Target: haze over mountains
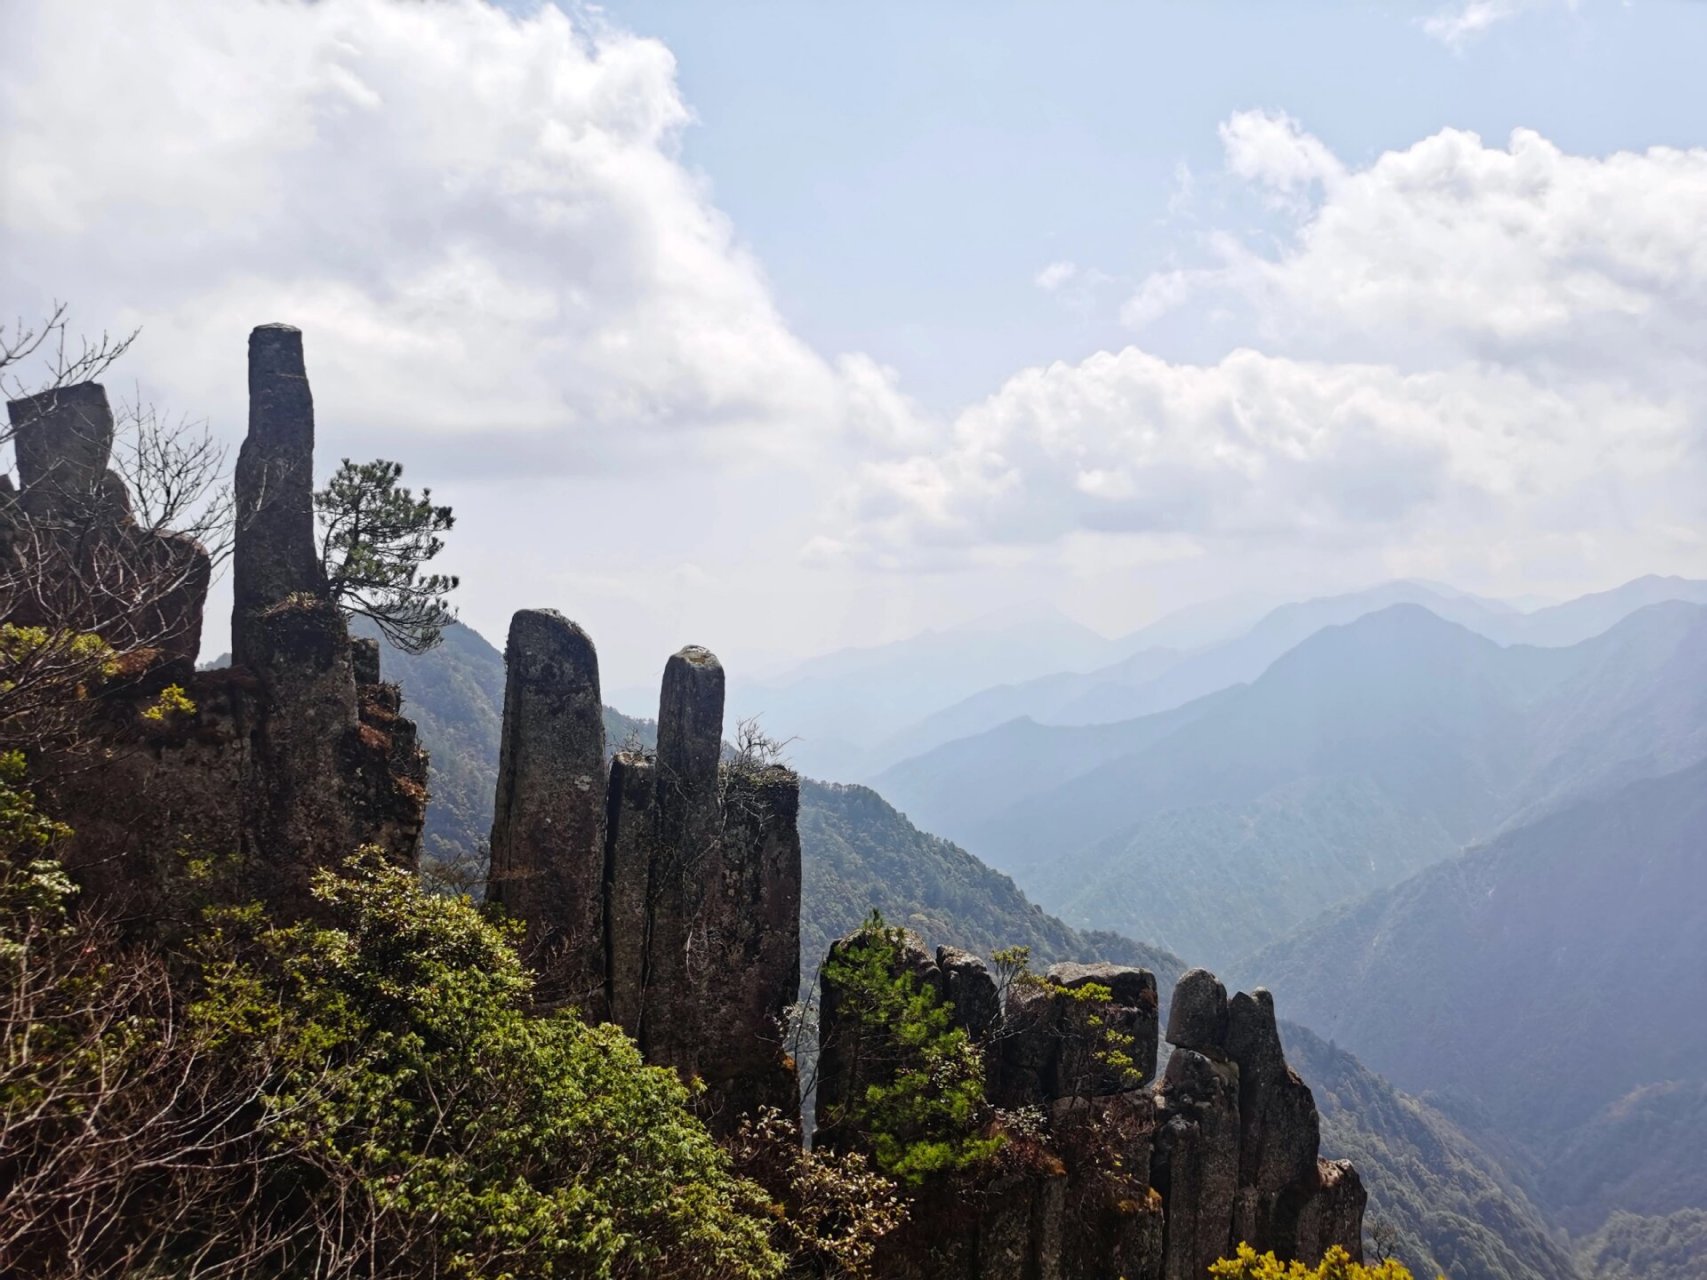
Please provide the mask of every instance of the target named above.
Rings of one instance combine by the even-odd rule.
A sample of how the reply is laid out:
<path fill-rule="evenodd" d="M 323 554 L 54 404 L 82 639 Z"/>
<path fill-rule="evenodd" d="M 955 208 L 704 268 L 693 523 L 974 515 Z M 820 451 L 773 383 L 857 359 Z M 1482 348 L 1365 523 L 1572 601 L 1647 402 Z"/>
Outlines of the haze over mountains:
<path fill-rule="evenodd" d="M 1224 687 L 1254 679 L 1277 658 L 1319 629 L 1400 603 L 1419 604 L 1501 644 L 1571 645 L 1598 633 L 1643 605 L 1669 599 L 1707 601 L 1707 581 L 1649 576 L 1603 592 L 1529 611 L 1432 583 L 1400 580 L 1341 595 L 1275 605 L 1254 599 L 1228 599 L 1180 611 L 1124 637 L 1107 640 L 1057 613 L 991 620 L 870 648 L 844 650 L 807 661 L 763 683 L 749 683 L 731 673 L 732 708 L 742 715 L 759 715 L 774 732 L 793 737 L 797 764 L 820 776 L 870 782 L 887 768 L 945 743 L 1024 717 L 1046 724 L 1104 724 L 1168 709 Z"/>
<path fill-rule="evenodd" d="M 1230 687 L 1168 711 L 1110 725 L 1048 727 L 1022 720 L 944 746 L 883 772 L 874 785 L 922 825 L 972 847 L 1074 923 L 1137 933 L 1205 964 L 1225 964 L 1332 904 L 1395 882 L 1471 842 L 1598 788 L 1684 766 L 1707 751 L 1702 726 L 1707 723 L 1707 606 L 1673 601 L 1642 607 L 1600 635 L 1563 647 L 1497 643 L 1417 605 L 1397 605 L 1316 632 L 1248 684 Z M 1550 638 L 1570 635 L 1555 612 Z"/>

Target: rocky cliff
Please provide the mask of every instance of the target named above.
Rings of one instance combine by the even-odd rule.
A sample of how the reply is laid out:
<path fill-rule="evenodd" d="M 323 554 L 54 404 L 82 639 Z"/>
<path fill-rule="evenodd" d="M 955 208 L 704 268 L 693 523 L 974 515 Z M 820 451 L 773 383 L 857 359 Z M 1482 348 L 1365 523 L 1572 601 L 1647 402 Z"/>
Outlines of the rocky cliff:
<path fill-rule="evenodd" d="M 303 909 L 311 872 L 370 844 L 412 863 L 424 812 L 426 763 L 395 686 L 381 681 L 377 646 L 353 639 L 320 569 L 312 521 L 314 420 L 299 330 L 268 324 L 251 333 L 249 351 L 250 423 L 237 466 L 235 485 L 233 663 L 219 671 L 195 671 L 209 576 L 208 554 L 192 540 L 137 528 L 123 482 L 108 467 L 115 425 L 103 388 L 87 383 L 10 404 L 22 491 L 5 494 L 0 526 L 10 567 L 4 616 L 11 623 L 76 629 L 106 638 L 116 655 L 75 730 L 35 746 L 32 769 L 56 813 L 75 831 L 61 853 L 94 904 L 140 928 L 153 927 L 173 912 L 171 886 L 189 859 L 238 857 L 246 885 L 287 914 Z M 165 714 L 150 714 L 171 685 L 188 698 Z"/>
<path fill-rule="evenodd" d="M 1320 1159 L 1318 1117 L 1310 1091 L 1286 1063 L 1268 991 L 1228 997 L 1219 981 L 1201 968 L 1185 973 L 1174 989 L 1165 1038 L 1173 1049 L 1157 1081 L 1159 999 L 1155 979 L 1147 970 L 1115 965 L 1056 964 L 1038 981 L 1012 982 L 1003 998 L 982 959 L 948 947 L 930 955 L 910 932 L 895 952 L 894 968 L 949 1013 L 983 1051 L 988 1095 L 998 1117 L 1032 1116 L 993 1167 L 948 1179 L 923 1193 L 907 1226 L 886 1244 L 879 1275 L 961 1280 L 1101 1278 L 1132 1280 L 1194 1280 L 1241 1241 L 1313 1264 L 1335 1243 L 1361 1259 L 1364 1187 L 1350 1164 Z M 838 959 L 863 942 L 855 933 L 833 944 L 822 999 L 818 1085 L 819 1143 L 833 1148 L 860 1144 L 847 1118 L 872 1087 L 886 1084 L 901 1053 L 837 988 Z M 1125 1045 L 1117 1061 L 1100 1046 Z"/>

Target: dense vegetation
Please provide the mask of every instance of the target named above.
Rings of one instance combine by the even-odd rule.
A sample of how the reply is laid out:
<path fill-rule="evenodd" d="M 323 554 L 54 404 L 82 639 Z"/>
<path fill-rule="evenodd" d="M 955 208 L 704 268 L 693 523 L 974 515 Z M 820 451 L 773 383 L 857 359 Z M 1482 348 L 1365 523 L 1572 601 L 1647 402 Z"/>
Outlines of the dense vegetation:
<path fill-rule="evenodd" d="M 1390 1259 L 1366 1265 L 1353 1262 L 1343 1249 L 1332 1247 L 1320 1263 L 1313 1267 L 1297 1261 L 1281 1262 L 1271 1253 L 1258 1256 L 1248 1245 L 1241 1244 L 1235 1256 L 1211 1265 L 1209 1275 L 1217 1280 L 1412 1280 L 1412 1272 L 1400 1262 Z"/>
<path fill-rule="evenodd" d="M 1641 1216 L 1619 1211 L 1612 1214 L 1602 1228 L 1582 1244 L 1580 1255 L 1584 1270 L 1596 1280 L 1700 1280 L 1703 1259 L 1707 1259 L 1707 1210 L 1690 1209 L 1663 1216 Z"/>
<path fill-rule="evenodd" d="M 59 829 L 37 813 L 11 767 L 0 787 L 0 1018 L 6 1054 L 0 1064 L 0 1269 L 17 1276 L 93 1277 L 143 1274 L 377 1276 L 544 1274 L 753 1278 L 781 1275 L 785 1259 L 774 1244 L 770 1195 L 738 1175 L 689 1108 L 689 1094 L 672 1072 L 648 1067 L 618 1029 L 530 1008 L 531 979 L 502 930 L 465 899 L 425 893 L 410 874 L 369 856 L 317 877 L 310 917 L 284 924 L 242 900 L 221 901 L 229 867 L 187 865 L 185 890 L 205 893 L 204 925 L 180 941 L 122 942 L 98 921 L 71 910 L 74 888 L 48 855 Z"/>

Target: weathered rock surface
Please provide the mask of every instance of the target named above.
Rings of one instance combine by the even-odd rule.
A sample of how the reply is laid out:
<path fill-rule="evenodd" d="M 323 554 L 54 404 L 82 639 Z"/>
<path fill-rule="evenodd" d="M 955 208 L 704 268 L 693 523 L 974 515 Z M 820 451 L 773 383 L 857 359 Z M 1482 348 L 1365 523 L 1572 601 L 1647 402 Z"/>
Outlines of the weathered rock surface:
<path fill-rule="evenodd" d="M 1241 1128 L 1239 1185 L 1233 1230 L 1234 1242 L 1247 1242 L 1260 1252 L 1273 1250 L 1285 1257 L 1305 1257 L 1298 1240 L 1281 1234 L 1275 1213 L 1289 1188 L 1311 1186 L 1317 1172 L 1320 1126 L 1312 1092 L 1286 1064 L 1270 992 L 1259 987 L 1254 993 L 1238 993 L 1230 1000 L 1226 1051 L 1239 1070 Z"/>
<path fill-rule="evenodd" d="M 1056 965 L 1041 980 L 1013 983 L 999 1012 L 989 970 L 976 956 L 948 947 L 929 954 L 917 936 L 901 930 L 891 969 L 954 1003 L 954 1021 L 985 1047 L 987 1095 L 1009 1140 L 991 1161 L 930 1184 L 915 1204 L 912 1220 L 881 1247 L 876 1276 L 963 1280 L 1049 1276 L 1114 1280 L 1196 1280 L 1243 1238 L 1286 1259 L 1315 1263 L 1332 1243 L 1361 1258 L 1362 1187 L 1350 1167 L 1318 1160 L 1314 1099 L 1285 1064 L 1271 997 L 1263 990 L 1227 999 L 1219 981 L 1201 969 L 1182 978 L 1169 1035 L 1204 1047 L 1176 1046 L 1160 1083 L 1108 1071 L 1110 1049 L 1128 1042 L 1137 1067 L 1154 1073 L 1157 1039 L 1157 990 L 1149 972 L 1113 965 Z M 839 989 L 836 971 L 868 941 L 861 930 L 832 944 L 822 985 L 818 1145 L 846 1150 L 863 1144 L 848 1103 L 891 1077 L 903 1055 L 892 1031 L 852 1006 L 853 992 Z M 1084 997 L 1092 985 L 1106 989 L 1108 999 Z"/>
<path fill-rule="evenodd" d="M 1344 1248 L 1356 1260 L 1362 1259 L 1362 1224 L 1368 1193 L 1349 1161 L 1320 1160 L 1312 1187 L 1283 1205 L 1278 1221 L 1278 1231 L 1295 1243 L 1295 1256 L 1307 1262 L 1316 1262 L 1334 1244 Z"/>
<path fill-rule="evenodd" d="M 594 644 L 577 625 L 552 610 L 521 610 L 513 616 L 506 651 L 506 689 L 486 898 L 526 924 L 524 954 L 540 974 L 539 997 L 549 1002 L 568 1001 L 596 1020 L 606 1016 L 607 966 L 605 883 L 606 750 L 598 665 Z"/>
<path fill-rule="evenodd" d="M 239 453 L 234 476 L 236 534 L 232 559 L 234 601 L 232 635 L 233 665 L 248 665 L 260 655 L 254 646 L 267 643 L 256 633 L 265 614 L 298 593 L 323 599 L 327 587 L 316 549 L 312 503 L 314 431 L 313 403 L 306 371 L 301 332 L 288 325 L 270 324 L 257 327 L 250 335 L 248 377 L 250 401 L 248 431 Z"/>
<path fill-rule="evenodd" d="M 166 658 L 193 663 L 198 651 L 211 566 L 206 550 L 193 538 L 137 525 L 123 479 L 108 468 L 116 429 L 105 391 L 98 383 L 84 383 L 9 402 L 8 407 L 22 491 L 0 491 L 0 553 L 6 562 L 4 615 L 13 624 L 95 632 L 123 651 L 147 648 Z"/>
<path fill-rule="evenodd" d="M 607 833 L 605 852 L 608 1016 L 638 1042 L 645 1016 L 652 917 L 652 869 L 658 843 L 655 763 L 650 757 L 622 751 L 611 760 L 606 803 Z"/>
<path fill-rule="evenodd" d="M 542 995 L 573 1000 L 590 1016 L 616 1021 L 635 1038 L 650 1063 L 671 1067 L 703 1086 L 697 1105 L 714 1131 L 727 1132 L 762 1105 L 799 1113 L 795 1067 L 785 1050 L 783 1018 L 798 988 L 800 875 L 798 778 L 785 768 L 721 759 L 724 673 L 714 654 L 692 645 L 668 660 L 661 689 L 657 756 L 619 752 L 607 771 L 596 661 L 585 633 L 555 613 L 519 613 L 512 628 L 489 894 L 527 924 L 530 956 L 542 972 Z"/>
<path fill-rule="evenodd" d="M 975 1041 L 985 1041 L 1001 1018 L 1001 1005 L 995 981 L 983 959 L 970 952 L 955 947 L 939 946 L 936 953 L 936 964 L 941 975 L 944 999 L 953 1007 L 953 1025 L 964 1028 Z"/>
<path fill-rule="evenodd" d="M 1145 970 L 1111 965 L 1056 965 L 1047 972 L 1041 983 L 1019 983 L 1010 991 L 994 1065 L 993 1095 L 1002 1106 L 1017 1107 L 1072 1097 L 1097 1097 L 1133 1089 L 1153 1080 L 1157 1054 L 1157 1000 L 1154 976 Z M 1092 983 L 1109 988 L 1112 997 L 1107 1003 L 1082 1001 L 1073 994 Z M 1125 1068 L 1110 1061 L 1110 1032 L 1131 1043 L 1122 1049 L 1133 1061 Z"/>
<path fill-rule="evenodd" d="M 1164 1280 L 1198 1280 L 1212 1263 L 1230 1252 L 1232 1223 L 1240 1160 L 1239 1078 L 1237 1065 L 1189 1048 L 1177 1048 L 1171 1053 L 1158 1097 L 1158 1126 L 1151 1168 L 1151 1182 L 1163 1199 L 1165 1217 Z"/>
<path fill-rule="evenodd" d="M 1180 977 L 1172 997 L 1166 1039 L 1173 1047 L 1217 1052 L 1224 1047 L 1227 1029 L 1228 1012 L 1225 988 L 1216 976 L 1203 968 L 1193 968 Z"/>

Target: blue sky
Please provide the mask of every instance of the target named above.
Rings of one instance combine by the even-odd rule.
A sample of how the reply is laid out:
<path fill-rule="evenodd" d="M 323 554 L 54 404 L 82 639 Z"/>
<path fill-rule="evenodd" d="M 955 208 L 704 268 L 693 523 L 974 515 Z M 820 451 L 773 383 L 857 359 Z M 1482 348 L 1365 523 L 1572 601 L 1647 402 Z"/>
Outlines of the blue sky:
<path fill-rule="evenodd" d="M 988 393 L 1015 369 L 1131 342 L 1118 316 L 1123 294 L 1150 273 L 1198 256 L 1199 237 L 1226 224 L 1266 226 L 1262 207 L 1221 182 L 1218 124 L 1240 109 L 1278 108 L 1297 118 L 1347 163 L 1363 162 L 1453 125 L 1500 144 L 1515 127 L 1534 128 L 1568 151 L 1592 154 L 1657 145 L 1699 146 L 1707 124 L 1700 55 L 1707 46 L 1707 5 L 1684 3 L 1534 5 L 1455 47 L 1426 34 L 1423 23 L 1445 6 L 1368 3 L 878 3 L 851 5 L 620 0 L 605 7 L 612 20 L 665 41 L 677 57 L 681 88 L 697 119 L 682 137 L 683 158 L 710 178 L 717 202 L 760 255 L 787 320 L 821 351 L 864 351 L 899 370 L 912 393 L 943 413 Z M 1113 278 L 1090 299 L 1049 300 L 1032 283 L 1039 270 L 1063 259 Z M 1175 323 L 1145 333 L 1146 346 L 1177 359 L 1215 358 L 1230 338 Z"/>
<path fill-rule="evenodd" d="M 143 330 L 114 387 L 241 438 L 245 333 L 277 319 L 304 328 L 326 471 L 343 455 L 395 457 L 461 514 L 448 555 L 468 620 L 496 639 L 515 607 L 551 605 L 589 626 L 617 683 L 643 681 L 682 642 L 708 643 L 739 669 L 978 618 L 1057 609 L 1110 635 L 1225 593 L 1313 595 L 1414 575 L 1493 595 L 1572 595 L 1648 573 L 1707 573 L 1707 94 L 1696 64 L 1707 43 L 1707 4 L 1489 0 L 1430 5 L 617 3 L 597 10 L 454 0 L 15 0 L 0 57 L 0 312 L 29 317 L 60 297 L 83 329 Z"/>

